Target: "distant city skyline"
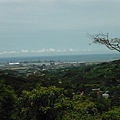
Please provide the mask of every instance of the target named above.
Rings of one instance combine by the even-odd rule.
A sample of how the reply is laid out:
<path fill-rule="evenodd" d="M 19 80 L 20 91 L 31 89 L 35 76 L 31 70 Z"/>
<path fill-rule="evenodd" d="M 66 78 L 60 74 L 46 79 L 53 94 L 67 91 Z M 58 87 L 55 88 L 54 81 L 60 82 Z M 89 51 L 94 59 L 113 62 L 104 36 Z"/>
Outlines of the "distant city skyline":
<path fill-rule="evenodd" d="M 120 38 L 120 13 L 119 15 L 120 7 L 120 0 L 0 0 L 0 57 L 9 57 L 26 56 L 61 55 L 84 54 L 91 54 L 114 53 L 118 53 L 118 52 L 110 50 L 104 46 L 95 44 L 89 45 L 92 41 L 88 36 L 88 34 L 96 34 L 101 32 L 104 33 L 109 33 L 109 38 L 116 38 L 114 37 Z"/>

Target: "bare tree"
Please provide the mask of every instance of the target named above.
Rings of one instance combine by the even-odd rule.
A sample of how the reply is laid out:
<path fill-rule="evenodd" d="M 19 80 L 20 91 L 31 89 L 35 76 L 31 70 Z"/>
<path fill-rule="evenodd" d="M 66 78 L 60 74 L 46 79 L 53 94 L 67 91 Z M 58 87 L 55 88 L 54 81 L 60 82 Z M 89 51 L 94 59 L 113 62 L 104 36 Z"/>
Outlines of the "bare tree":
<path fill-rule="evenodd" d="M 115 50 L 119 52 L 120 52 L 120 38 L 114 38 L 112 39 L 108 38 L 108 33 L 102 34 L 104 33 L 98 33 L 100 34 L 90 35 L 88 36 L 93 39 L 93 43 L 100 44 L 104 45 L 111 50 Z"/>

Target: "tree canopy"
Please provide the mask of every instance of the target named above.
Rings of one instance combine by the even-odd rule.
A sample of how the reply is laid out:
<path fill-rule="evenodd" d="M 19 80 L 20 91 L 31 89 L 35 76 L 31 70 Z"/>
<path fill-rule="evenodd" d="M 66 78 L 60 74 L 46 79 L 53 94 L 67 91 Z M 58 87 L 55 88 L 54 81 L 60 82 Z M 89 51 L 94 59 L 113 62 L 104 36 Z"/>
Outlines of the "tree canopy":
<path fill-rule="evenodd" d="M 21 76 L 20 78 L 20 74 L 17 74 L 13 71 L 1 71 L 0 78 L 0 120 L 58 120 L 119 120 L 120 118 L 120 64 L 120 60 L 114 60 L 116 61 L 106 62 L 89 66 L 77 67 L 68 68 L 64 68 L 53 71 L 42 71 L 45 75 L 44 77 L 40 77 L 36 75 L 30 76 L 25 76 L 27 77 Z M 104 98 L 102 94 L 109 93 L 109 98 Z"/>

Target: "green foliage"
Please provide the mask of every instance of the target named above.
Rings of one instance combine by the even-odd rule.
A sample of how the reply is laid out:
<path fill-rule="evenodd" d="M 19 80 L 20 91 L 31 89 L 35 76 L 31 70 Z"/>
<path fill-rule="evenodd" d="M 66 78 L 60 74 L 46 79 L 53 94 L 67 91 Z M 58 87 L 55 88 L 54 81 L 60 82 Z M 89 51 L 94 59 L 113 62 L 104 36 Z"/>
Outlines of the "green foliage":
<path fill-rule="evenodd" d="M 52 87 L 42 87 L 34 89 L 30 92 L 26 91 L 24 91 L 19 99 L 19 105 L 18 103 L 19 108 L 19 112 L 18 116 L 23 120 L 31 120 L 33 119 L 38 120 L 42 120 L 46 119 L 53 120 L 58 117 L 59 117 L 63 114 L 63 110 L 67 108 L 68 110 L 69 104 L 69 99 L 64 95 L 66 91 L 64 89 L 60 88 L 56 88 L 55 86 L 50 86 Z"/>
<path fill-rule="evenodd" d="M 111 107 L 111 100 L 109 99 L 101 98 L 99 99 L 98 99 L 94 101 L 95 105 L 98 110 L 98 112 L 102 114 L 103 113 L 106 111 L 108 111 Z"/>
<path fill-rule="evenodd" d="M 16 97 L 14 93 L 14 92 L 10 86 L 6 86 L 2 80 L 0 80 L 0 120 L 11 120 L 12 118 L 13 112 L 15 107 L 15 103 Z"/>
<path fill-rule="evenodd" d="M 120 120 L 120 107 L 119 107 L 112 109 L 104 113 L 103 112 L 102 119 L 105 120 Z"/>
<path fill-rule="evenodd" d="M 117 106 L 120 106 L 120 60 L 111 62 L 105 63 L 90 66 L 65 68 L 54 71 L 37 72 L 36 74 L 32 74 L 28 76 L 19 76 L 16 72 L 12 71 L 2 71 L 0 75 L 0 119 L 3 120 L 60 120 L 120 120 L 120 108 Z M 106 99 L 101 96 L 105 91 L 109 91 L 110 98 Z M 100 95 L 97 94 L 98 91 L 92 91 L 92 89 L 100 88 Z M 4 81 L 3 83 L 2 78 Z"/>
<path fill-rule="evenodd" d="M 67 110 L 62 119 L 63 120 L 89 120 L 93 119 L 94 120 L 98 120 L 100 117 L 97 109 L 95 105 L 95 103 L 94 103 L 87 98 L 83 96 L 79 95 L 75 95 L 73 99 L 72 100 L 72 104 L 73 108 L 68 111 Z"/>

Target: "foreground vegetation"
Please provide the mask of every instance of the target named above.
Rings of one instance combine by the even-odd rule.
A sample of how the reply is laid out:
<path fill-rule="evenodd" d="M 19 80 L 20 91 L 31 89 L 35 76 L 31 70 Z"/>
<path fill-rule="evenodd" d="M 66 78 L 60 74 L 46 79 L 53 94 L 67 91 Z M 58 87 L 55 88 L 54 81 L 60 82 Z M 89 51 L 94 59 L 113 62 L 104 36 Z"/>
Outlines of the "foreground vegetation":
<path fill-rule="evenodd" d="M 120 60 L 115 61 L 91 66 L 80 67 L 76 67 L 60 69 L 52 71 L 39 71 L 34 74 L 28 76 L 24 76 L 18 75 L 16 71 L 4 70 L 6 71 L 0 71 L 0 120 L 119 120 L 120 118 L 120 64 Z M 101 97 L 106 92 L 109 97 L 107 98 Z"/>

